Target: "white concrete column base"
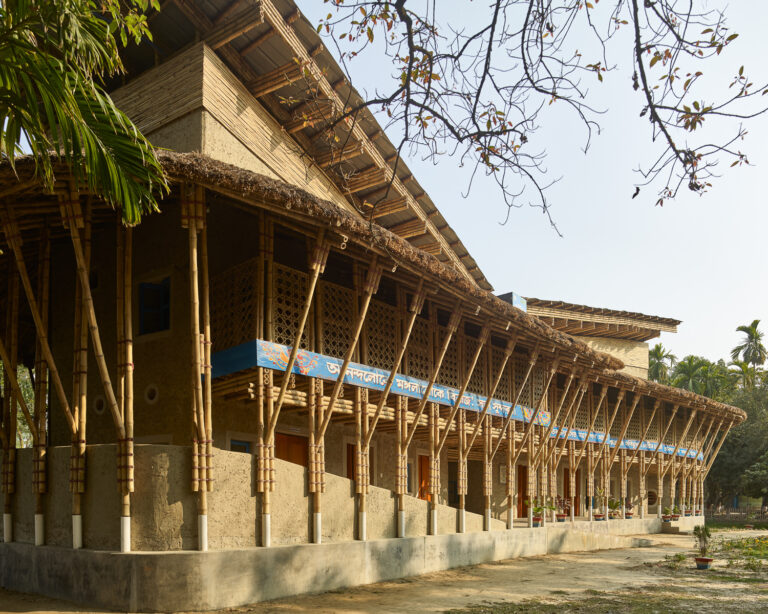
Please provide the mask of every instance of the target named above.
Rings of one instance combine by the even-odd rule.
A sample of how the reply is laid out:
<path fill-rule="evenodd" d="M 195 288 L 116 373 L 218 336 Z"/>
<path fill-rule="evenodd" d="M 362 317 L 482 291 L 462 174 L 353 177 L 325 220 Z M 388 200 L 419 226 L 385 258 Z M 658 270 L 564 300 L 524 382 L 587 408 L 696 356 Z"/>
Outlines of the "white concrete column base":
<path fill-rule="evenodd" d="M 313 543 L 318 544 L 322 543 L 322 512 L 317 512 L 313 514 Z"/>
<path fill-rule="evenodd" d="M 397 536 L 403 538 L 401 537 L 405 537 L 406 528 L 405 511 L 403 510 L 398 510 L 397 529 Z"/>
<path fill-rule="evenodd" d="M 465 509 L 459 509 L 458 512 L 459 513 L 458 517 L 459 523 L 458 532 L 463 534 L 466 530 L 466 513 Z"/>
<path fill-rule="evenodd" d="M 121 516 L 120 523 L 120 552 L 127 553 L 131 552 L 131 516 Z"/>
<path fill-rule="evenodd" d="M 430 510 L 430 535 L 437 535 L 438 531 L 437 510 L 438 509 L 434 508 Z"/>
<path fill-rule="evenodd" d="M 262 547 L 271 547 L 271 519 L 270 514 L 266 513 L 267 514 L 262 514 L 261 530 L 262 538 Z"/>
<path fill-rule="evenodd" d="M 12 528 L 12 515 L 9 513 L 3 513 L 3 539 L 4 543 L 11 543 L 13 539 Z"/>
<path fill-rule="evenodd" d="M 491 525 L 491 510 L 489 509 L 485 509 L 484 514 L 484 531 L 490 531 Z"/>
<path fill-rule="evenodd" d="M 73 549 L 81 549 L 83 546 L 82 515 L 72 515 L 72 544 Z"/>
<path fill-rule="evenodd" d="M 198 549 L 203 552 L 208 551 L 208 517 L 204 514 L 198 514 Z M 130 527 L 127 532 L 130 536 Z M 130 552 L 130 543 L 128 546 Z"/>
<path fill-rule="evenodd" d="M 359 541 L 367 541 L 367 526 L 366 522 L 367 518 L 367 512 L 363 511 L 358 513 L 359 535 Z"/>
<path fill-rule="evenodd" d="M 44 536 L 44 514 L 35 514 L 34 519 L 34 534 L 35 546 L 40 546 L 44 545 L 45 541 Z"/>

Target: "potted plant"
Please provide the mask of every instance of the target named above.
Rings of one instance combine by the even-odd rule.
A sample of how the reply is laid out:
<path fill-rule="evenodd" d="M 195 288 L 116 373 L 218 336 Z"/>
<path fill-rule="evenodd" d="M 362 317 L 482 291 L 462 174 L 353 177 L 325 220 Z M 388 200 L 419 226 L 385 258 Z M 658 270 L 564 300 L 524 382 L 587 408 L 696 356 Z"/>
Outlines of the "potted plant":
<path fill-rule="evenodd" d="M 556 521 L 559 523 L 563 523 L 565 522 L 569 512 L 569 504 L 564 498 L 557 497 L 556 502 Z"/>
<path fill-rule="evenodd" d="M 539 503 L 538 499 L 534 498 L 534 499 L 525 501 L 527 505 L 532 508 L 532 524 L 533 528 L 538 528 L 543 526 L 543 514 L 545 509 L 544 505 Z"/>
<path fill-rule="evenodd" d="M 597 507 L 598 511 L 593 513 L 593 517 L 595 521 L 605 521 L 605 514 L 602 512 L 603 508 L 603 504 L 605 497 L 604 491 L 602 489 L 598 488 L 595 495 L 595 499 L 597 499 Z"/>
<path fill-rule="evenodd" d="M 680 510 L 679 506 L 675 505 L 672 511 L 672 520 L 676 521 L 679 520 L 680 516 Z"/>
<path fill-rule="evenodd" d="M 628 519 L 632 519 L 633 517 L 633 506 L 631 502 L 627 501 L 625 504 L 625 518 Z"/>
<path fill-rule="evenodd" d="M 692 516 L 693 511 L 689 508 L 691 507 L 686 507 L 684 514 L 685 517 L 689 517 Z"/>
<path fill-rule="evenodd" d="M 699 525 L 693 528 L 693 532 L 697 545 L 699 556 L 695 558 L 697 569 L 704 570 L 710 569 L 714 558 L 709 557 L 709 545 L 711 536 L 709 528 L 704 525 Z"/>
<path fill-rule="evenodd" d="M 663 511 L 662 520 L 664 522 L 671 522 L 672 518 L 672 512 L 671 508 L 668 507 L 664 507 Z"/>
<path fill-rule="evenodd" d="M 619 499 L 615 499 L 611 497 L 608 502 L 610 512 L 609 513 L 611 518 L 616 519 L 621 518 L 621 512 L 620 510 L 621 506 L 621 502 Z"/>

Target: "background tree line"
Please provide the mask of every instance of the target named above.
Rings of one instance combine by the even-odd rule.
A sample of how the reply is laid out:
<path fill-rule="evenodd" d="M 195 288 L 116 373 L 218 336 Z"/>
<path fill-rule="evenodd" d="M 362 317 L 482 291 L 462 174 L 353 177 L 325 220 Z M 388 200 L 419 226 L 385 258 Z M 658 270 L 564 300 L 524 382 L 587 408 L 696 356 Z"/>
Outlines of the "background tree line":
<path fill-rule="evenodd" d="M 736 330 L 742 334 L 742 342 L 732 349 L 728 361 L 721 359 L 715 362 L 699 356 L 689 355 L 679 360 L 659 342 L 649 351 L 649 379 L 660 383 L 682 388 L 743 409 L 748 417 L 744 423 L 731 429 L 707 479 L 707 501 L 713 504 L 726 503 L 736 495 L 745 495 L 762 499 L 764 505 L 768 503 L 768 372 L 764 368 L 768 353 L 763 342 L 763 332 L 759 329 L 760 320 L 754 320 L 751 324 L 739 326 Z"/>

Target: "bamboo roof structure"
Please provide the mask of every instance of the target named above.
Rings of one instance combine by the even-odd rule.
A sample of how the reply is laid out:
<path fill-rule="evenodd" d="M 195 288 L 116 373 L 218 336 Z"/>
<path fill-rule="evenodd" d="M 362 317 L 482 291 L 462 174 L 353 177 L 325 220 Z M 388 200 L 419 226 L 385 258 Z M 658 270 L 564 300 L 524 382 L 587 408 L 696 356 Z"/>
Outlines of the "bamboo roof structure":
<path fill-rule="evenodd" d="M 577 339 L 553 328 L 538 318 L 522 311 L 474 283 L 435 256 L 421 249 L 376 223 L 370 223 L 329 201 L 320 199 L 297 187 L 196 153 L 180 153 L 163 151 L 157 155 L 171 183 L 194 183 L 248 207 L 269 209 L 309 225 L 325 228 L 338 236 L 341 242 L 350 241 L 391 259 L 416 276 L 425 278 L 493 317 L 502 325 L 521 334 L 519 344 L 531 347 L 542 343 L 548 352 L 556 353 L 593 372 L 607 385 L 641 393 L 675 404 L 700 408 L 736 423 L 744 422 L 746 415 L 742 410 L 681 389 L 666 386 L 617 372 L 625 366 L 619 358 L 593 349 Z M 15 174 L 7 161 L 0 163 L 0 194 L 20 212 L 19 225 L 26 244 L 33 244 L 43 226 L 49 226 L 53 237 L 64 234 L 56 218 L 58 211 L 58 195 L 42 193 L 39 183 L 34 177 L 34 160 L 30 157 L 17 158 Z M 115 214 L 105 205 L 94 209 L 95 221 L 112 218 Z M 65 185 L 68 177 L 66 167 L 60 166 L 57 170 L 57 185 Z M 3 238 L 0 249 L 8 249 Z"/>
<path fill-rule="evenodd" d="M 170 0 L 149 19 L 155 42 L 145 41 L 138 47 L 130 47 L 122 51 L 128 77 L 109 83 L 112 89 L 125 85 L 132 79 L 199 41 L 211 47 L 324 173 L 335 183 L 361 215 L 405 238 L 413 245 L 433 255 L 487 291 L 492 287 L 472 256 L 409 169 L 370 111 L 365 107 L 351 120 L 338 121 L 339 114 L 363 101 L 334 58 L 324 47 L 315 28 L 300 12 L 292 0 Z"/>
<path fill-rule="evenodd" d="M 582 305 L 556 300 L 546 300 L 535 298 L 527 298 L 528 312 L 543 320 L 551 326 L 563 332 L 579 336 L 598 337 L 606 337 L 639 341 L 646 341 L 658 337 L 661 332 L 677 332 L 677 327 L 681 324 L 680 320 L 628 311 Z M 511 300 L 509 294 L 499 295 L 502 299 Z"/>

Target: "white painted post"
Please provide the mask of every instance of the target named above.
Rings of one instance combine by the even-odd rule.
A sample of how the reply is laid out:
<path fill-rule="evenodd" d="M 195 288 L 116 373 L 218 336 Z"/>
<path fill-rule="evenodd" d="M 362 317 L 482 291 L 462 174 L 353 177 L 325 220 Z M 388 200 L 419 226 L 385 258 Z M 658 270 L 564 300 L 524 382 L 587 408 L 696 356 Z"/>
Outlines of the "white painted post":
<path fill-rule="evenodd" d="M 36 513 L 34 517 L 34 534 L 35 546 L 40 546 L 44 545 L 44 515 Z"/>
<path fill-rule="evenodd" d="M 198 543 L 199 550 L 204 552 L 208 550 L 208 519 L 207 514 L 198 514 L 198 533 L 199 545 Z M 127 546 L 127 550 L 123 550 L 123 552 L 130 552 L 130 518 L 123 517 L 123 520 L 126 521 L 128 542 Z"/>

